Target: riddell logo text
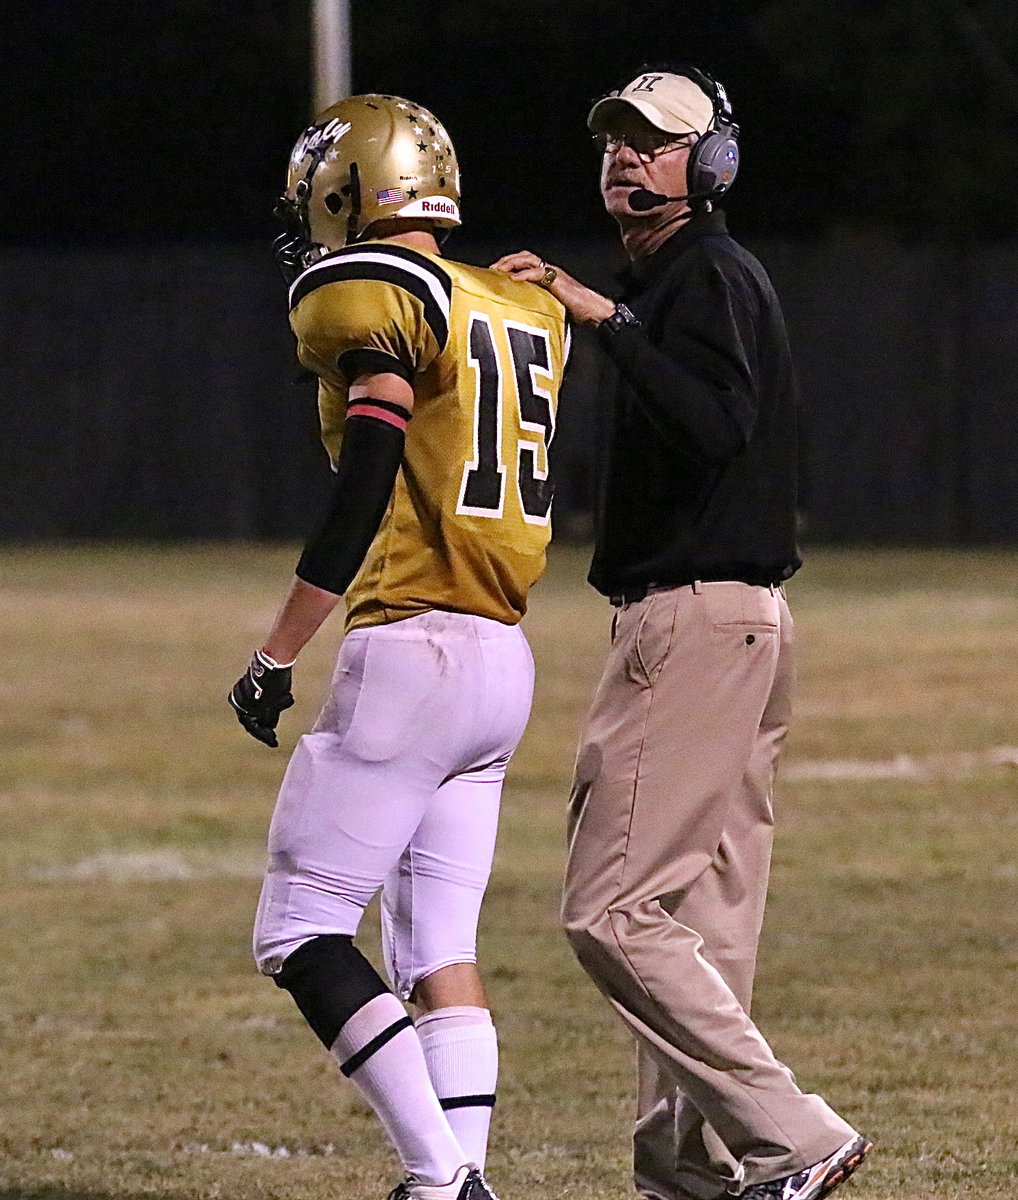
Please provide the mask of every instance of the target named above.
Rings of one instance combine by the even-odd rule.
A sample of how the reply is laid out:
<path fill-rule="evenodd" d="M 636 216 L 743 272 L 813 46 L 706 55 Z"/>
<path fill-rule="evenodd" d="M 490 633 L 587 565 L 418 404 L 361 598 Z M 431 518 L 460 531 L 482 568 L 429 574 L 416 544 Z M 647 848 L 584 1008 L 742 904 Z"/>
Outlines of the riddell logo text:
<path fill-rule="evenodd" d="M 456 210 L 454 205 L 448 201 L 440 199 L 435 200 L 425 199 L 421 203 L 421 209 L 422 213 L 432 213 L 451 216 L 456 216 Z"/>

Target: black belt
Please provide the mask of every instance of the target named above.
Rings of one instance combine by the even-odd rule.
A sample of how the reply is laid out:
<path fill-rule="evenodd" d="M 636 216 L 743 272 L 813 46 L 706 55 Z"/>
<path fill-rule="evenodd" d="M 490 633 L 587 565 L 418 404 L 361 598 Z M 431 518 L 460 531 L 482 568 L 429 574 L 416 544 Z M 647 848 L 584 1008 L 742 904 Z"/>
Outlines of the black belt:
<path fill-rule="evenodd" d="M 754 586 L 773 588 L 780 586 L 781 582 L 760 576 L 756 577 L 736 576 L 729 575 L 722 578 L 708 576 L 676 583 L 665 583 L 653 582 L 629 585 L 621 591 L 609 596 L 610 603 L 616 607 L 641 601 L 649 595 L 659 592 L 684 587 L 694 587 L 700 583 L 736 582 Z"/>

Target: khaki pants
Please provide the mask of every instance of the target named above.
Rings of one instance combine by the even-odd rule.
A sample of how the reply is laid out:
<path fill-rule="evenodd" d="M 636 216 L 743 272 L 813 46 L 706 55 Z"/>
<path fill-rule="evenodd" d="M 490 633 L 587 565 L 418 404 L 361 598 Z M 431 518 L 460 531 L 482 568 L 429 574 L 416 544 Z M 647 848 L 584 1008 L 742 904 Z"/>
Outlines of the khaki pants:
<path fill-rule="evenodd" d="M 634 1162 L 638 1190 L 664 1200 L 704 1199 L 791 1173 L 829 1156 L 854 1132 L 819 1096 L 803 1094 L 789 1069 L 778 1061 L 748 1015 L 769 868 L 773 823 L 771 791 L 774 768 L 789 721 L 793 677 L 791 620 L 781 591 L 732 582 L 660 590 L 618 612 L 612 648 L 580 742 L 570 813 L 570 847 L 563 902 L 563 923 L 580 962 L 637 1038 L 639 1064 L 639 1093 Z"/>

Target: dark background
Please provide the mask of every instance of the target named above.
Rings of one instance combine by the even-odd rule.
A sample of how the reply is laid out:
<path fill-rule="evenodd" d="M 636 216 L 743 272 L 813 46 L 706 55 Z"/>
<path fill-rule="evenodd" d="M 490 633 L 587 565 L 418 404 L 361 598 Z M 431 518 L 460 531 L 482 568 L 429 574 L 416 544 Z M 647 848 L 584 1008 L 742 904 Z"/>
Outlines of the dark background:
<path fill-rule="evenodd" d="M 613 227 L 601 210 L 584 118 L 591 101 L 650 59 L 692 60 L 724 81 L 743 131 L 740 179 L 725 205 L 731 229 L 764 259 L 783 297 L 811 418 L 807 462 L 812 481 L 807 530 L 815 538 L 986 542 L 1018 539 L 1016 276 L 1018 272 L 1018 36 L 1012 0 L 886 0 L 825 6 L 799 0 L 608 3 L 598 0 L 398 0 L 382 5 L 353 0 L 353 90 L 403 93 L 435 110 L 452 134 L 462 164 L 465 224 L 446 249 L 472 262 L 528 245 L 606 289 L 620 258 Z M 291 146 L 310 116 L 308 5 L 299 2 L 21 3 L 2 6 L 4 68 L 0 75 L 0 383 L 8 433 L 0 446 L 0 536 L 299 536 L 323 478 L 324 460 L 315 446 L 313 394 L 290 383 L 292 361 L 281 290 L 266 248 L 274 230 L 269 216 Z M 589 395 L 561 420 L 561 528 L 575 528 L 589 497 Z"/>

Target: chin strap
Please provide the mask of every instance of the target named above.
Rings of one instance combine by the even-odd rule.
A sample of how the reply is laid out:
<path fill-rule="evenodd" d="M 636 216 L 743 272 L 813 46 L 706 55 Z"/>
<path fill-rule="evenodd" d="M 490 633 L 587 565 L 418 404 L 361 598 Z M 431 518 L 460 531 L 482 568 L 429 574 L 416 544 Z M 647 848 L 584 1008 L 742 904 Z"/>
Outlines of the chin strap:
<path fill-rule="evenodd" d="M 351 210 L 347 222 L 346 245 L 351 244 L 357 240 L 359 226 L 362 209 L 361 187 L 357 162 L 353 161 L 350 165 Z"/>

